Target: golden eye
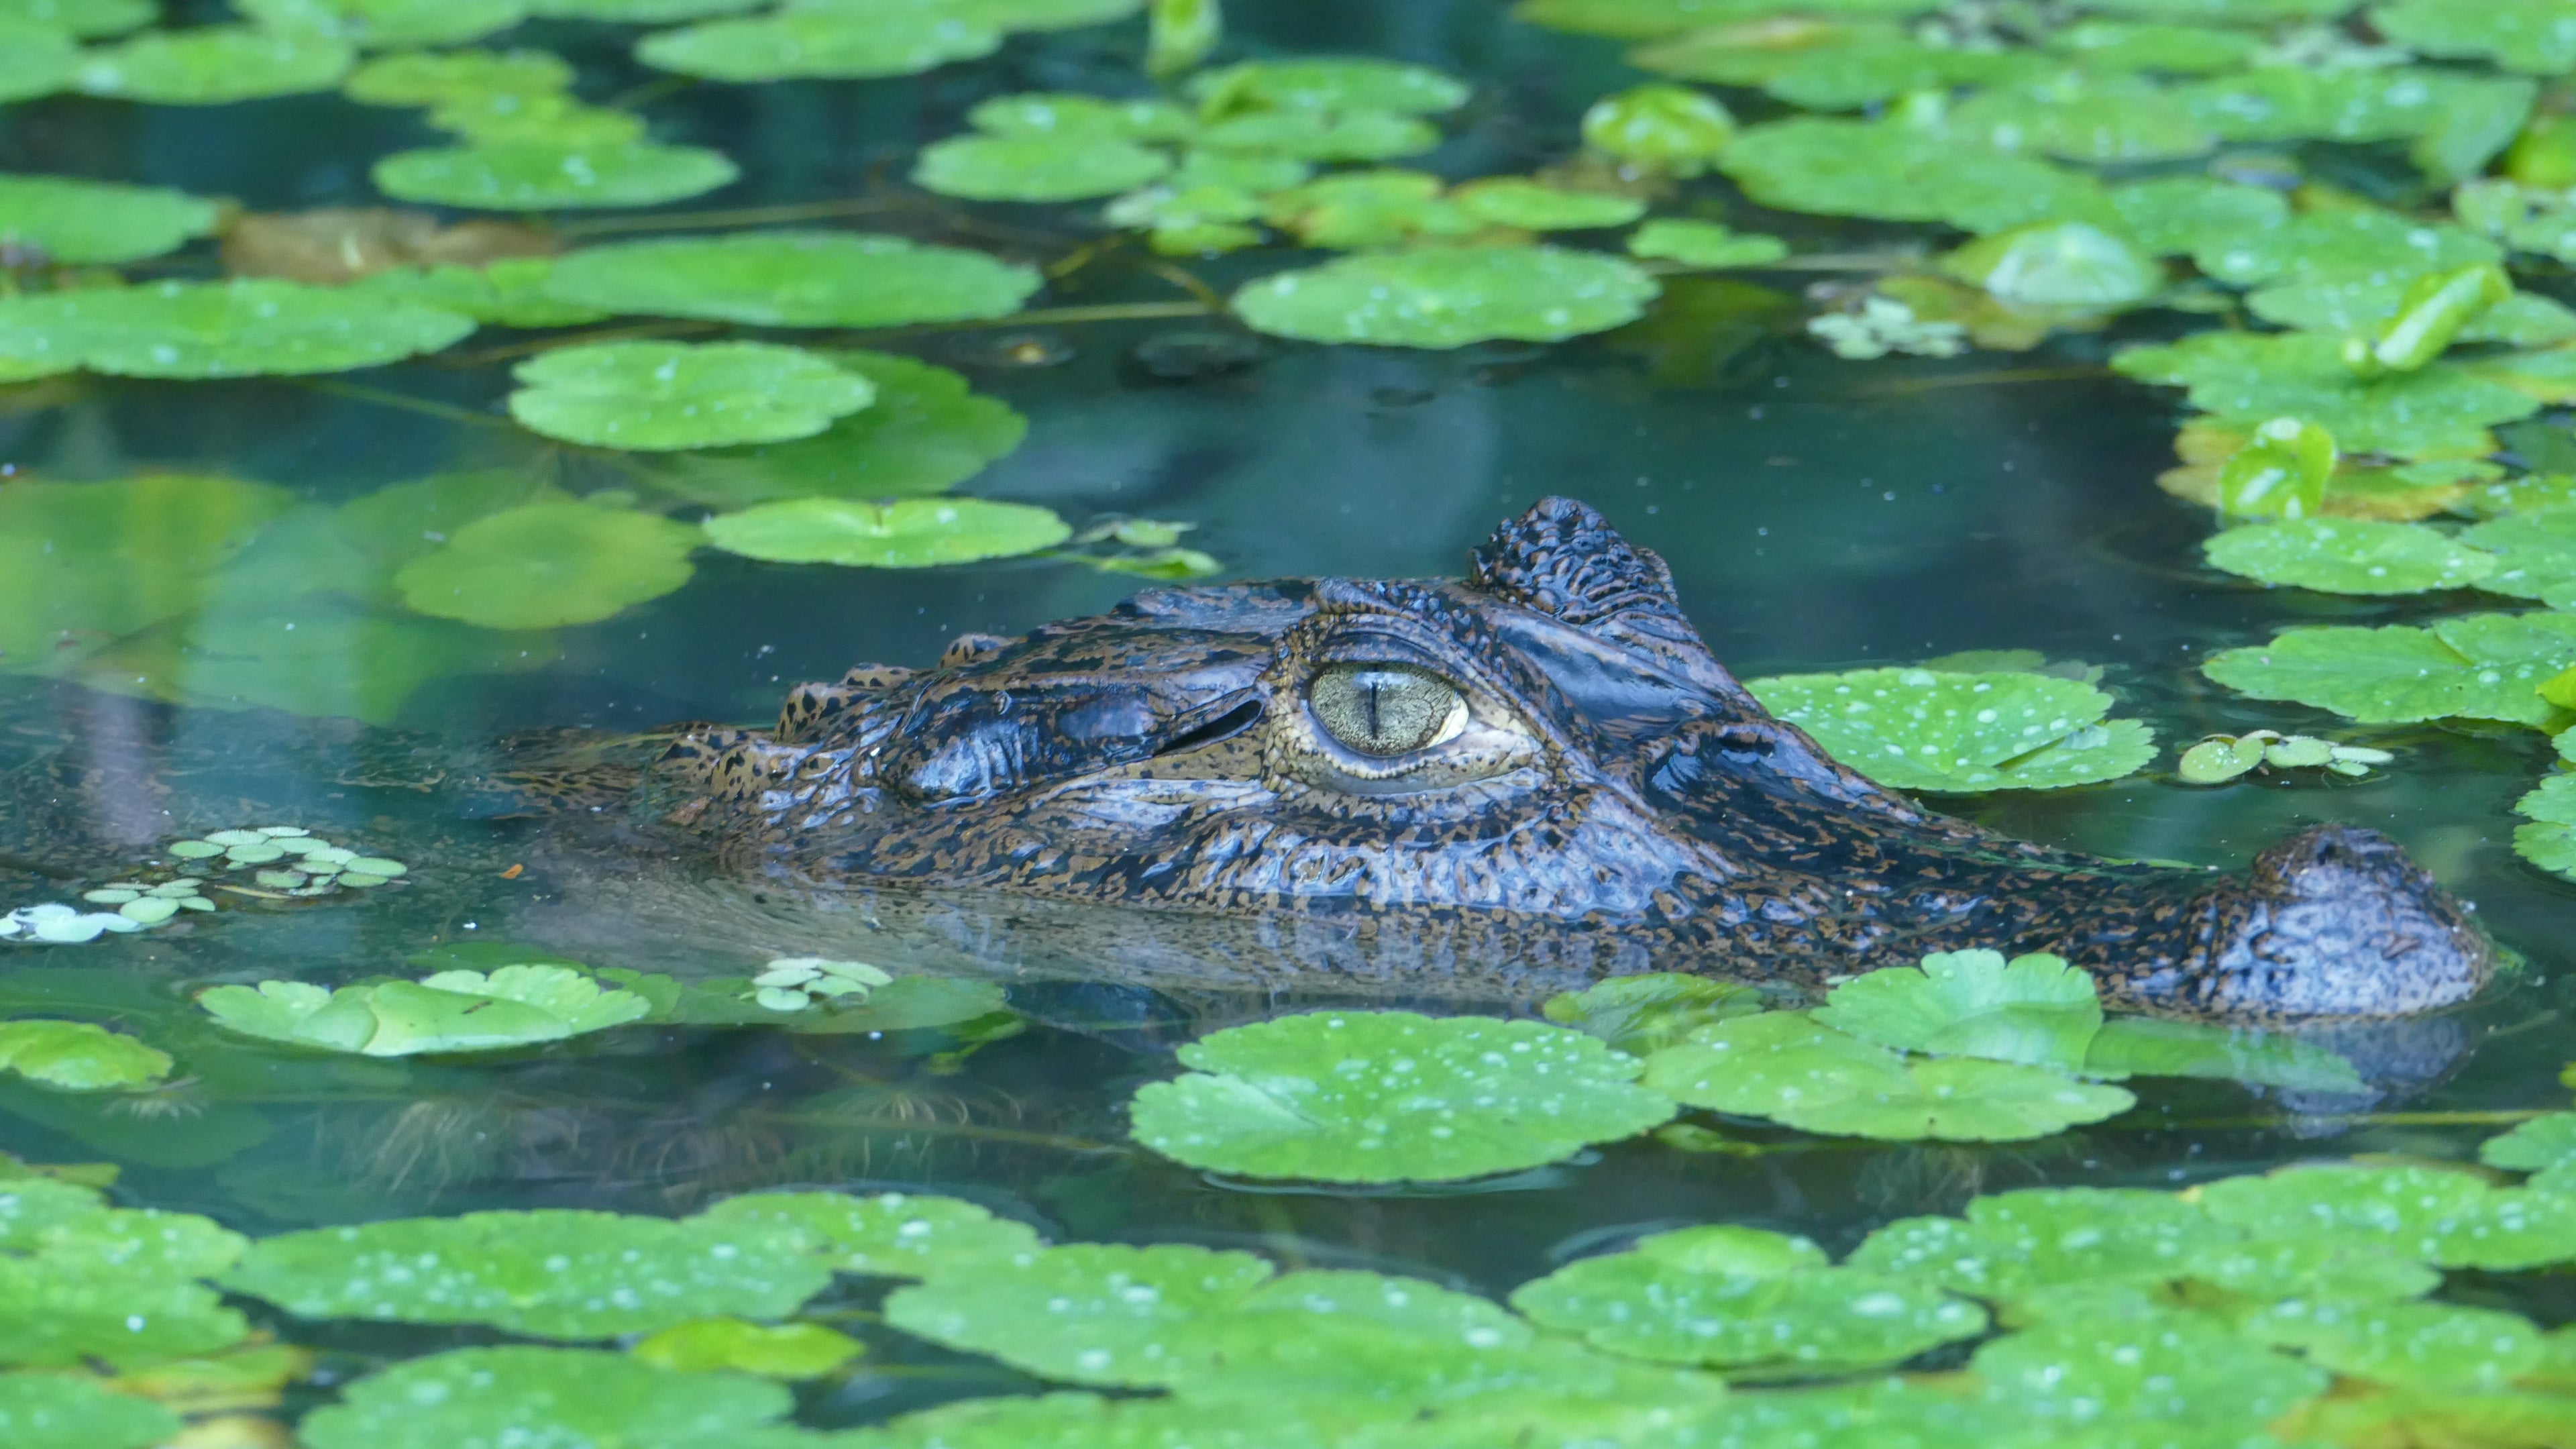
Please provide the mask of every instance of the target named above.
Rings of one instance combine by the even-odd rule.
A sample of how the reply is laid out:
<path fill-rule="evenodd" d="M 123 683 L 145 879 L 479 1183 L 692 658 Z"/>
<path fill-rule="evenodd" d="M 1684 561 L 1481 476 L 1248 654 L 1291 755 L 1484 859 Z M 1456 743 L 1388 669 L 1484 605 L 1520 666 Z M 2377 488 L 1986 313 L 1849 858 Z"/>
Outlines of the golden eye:
<path fill-rule="evenodd" d="M 1411 666 L 1391 663 L 1353 662 L 1328 665 L 1314 676 L 1307 690 L 1309 704 L 1318 723 L 1338 743 L 1365 756 L 1390 757 L 1411 753 L 1452 738 L 1464 727 L 1467 709 L 1457 690 L 1441 677 Z"/>

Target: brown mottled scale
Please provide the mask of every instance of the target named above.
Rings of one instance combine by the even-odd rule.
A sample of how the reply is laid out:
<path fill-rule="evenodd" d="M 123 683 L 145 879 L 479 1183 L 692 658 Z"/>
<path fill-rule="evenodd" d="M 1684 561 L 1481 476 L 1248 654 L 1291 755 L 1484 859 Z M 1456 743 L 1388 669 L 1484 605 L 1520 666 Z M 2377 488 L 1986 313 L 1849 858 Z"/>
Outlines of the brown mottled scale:
<path fill-rule="evenodd" d="M 1436 979 L 1666 969 L 1805 984 L 1965 946 L 2057 951 L 2095 975 L 2113 1005 L 2216 1019 L 2270 1021 L 2399 1016 L 2464 1001 L 2489 980 L 2494 952 L 2464 909 L 2382 835 L 2346 826 L 2317 826 L 2264 852 L 2245 875 L 2119 864 L 2029 844 L 1933 813 L 1835 763 L 1803 731 L 1769 716 L 1710 654 L 1679 609 L 1666 568 L 1579 503 L 1551 498 L 1499 529 L 1462 582 L 1314 579 L 1148 591 L 1104 616 L 1051 624 L 1017 640 L 969 635 L 927 672 L 871 666 L 792 692 L 774 731 L 706 730 L 682 737 L 643 796 L 742 875 L 806 893 L 956 888 L 1122 910 L 1145 951 L 1184 935 L 1152 911 L 1241 923 L 1211 936 L 1250 981 L 1331 989 L 1338 971 L 1384 980 L 1393 959 Z M 1368 687 L 1423 688 L 1448 733 L 1418 747 L 1377 754 L 1335 736 L 1311 692 L 1335 671 Z"/>

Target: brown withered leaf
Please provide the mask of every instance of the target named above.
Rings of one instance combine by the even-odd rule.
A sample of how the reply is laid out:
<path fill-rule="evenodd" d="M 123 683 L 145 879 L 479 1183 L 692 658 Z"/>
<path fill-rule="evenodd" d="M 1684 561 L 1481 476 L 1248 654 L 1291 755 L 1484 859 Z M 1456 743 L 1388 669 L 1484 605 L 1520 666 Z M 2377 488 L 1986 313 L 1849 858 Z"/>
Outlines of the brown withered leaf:
<path fill-rule="evenodd" d="M 222 257 L 228 270 L 238 276 L 279 278 L 333 286 L 399 267 L 453 264 L 472 267 L 507 258 L 549 255 L 559 249 L 554 238 L 543 230 L 505 221 L 471 220 L 444 227 L 429 213 L 383 208 L 330 208 L 297 213 L 247 213 L 234 218 L 222 235 Z"/>

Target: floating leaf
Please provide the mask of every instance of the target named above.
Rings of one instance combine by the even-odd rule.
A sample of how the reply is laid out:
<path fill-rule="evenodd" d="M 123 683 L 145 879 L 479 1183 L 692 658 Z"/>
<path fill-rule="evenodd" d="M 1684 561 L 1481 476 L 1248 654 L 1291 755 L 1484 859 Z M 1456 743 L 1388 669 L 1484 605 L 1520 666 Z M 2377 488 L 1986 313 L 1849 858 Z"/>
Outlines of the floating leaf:
<path fill-rule="evenodd" d="M 0 0 L 0 20 L 55 30 L 78 38 L 95 39 L 123 34 L 151 23 L 158 17 L 158 7 L 153 0 Z"/>
<path fill-rule="evenodd" d="M 1023 1223 L 996 1217 L 983 1207 L 952 1198 L 894 1193 L 860 1197 L 824 1192 L 753 1193 L 724 1200 L 690 1221 L 712 1234 L 772 1239 L 814 1255 L 836 1271 L 913 1280 L 936 1277 L 960 1269 L 1019 1260 L 1042 1247 L 1037 1235 Z"/>
<path fill-rule="evenodd" d="M 1263 332 L 1315 341 L 1443 348 L 1502 338 L 1545 342 L 1610 328 L 1637 318 L 1659 290 L 1653 280 L 1631 264 L 1611 257 L 1541 246 L 1427 250 L 1405 254 L 1357 256 L 1252 282 L 1237 292 L 1233 303 L 1245 322 Z"/>
<path fill-rule="evenodd" d="M 1443 183 L 1430 173 L 1392 169 L 1336 173 L 1271 195 L 1257 211 L 1249 212 L 1295 234 L 1307 244 L 1342 249 L 1389 248 L 1428 238 L 1466 236 L 1481 230 L 1484 225 L 1441 195 Z"/>
<path fill-rule="evenodd" d="M 590 1340 L 653 1331 L 716 1313 L 775 1319 L 789 1314 L 828 1282 L 829 1270 L 792 1246 L 702 1223 L 577 1210 L 542 1210 L 394 1220 L 287 1234 L 258 1241 L 223 1282 L 231 1290 L 264 1298 L 303 1318 L 483 1324 L 526 1336 Z"/>
<path fill-rule="evenodd" d="M 542 435 L 599 447 L 664 451 L 788 440 L 820 434 L 835 419 L 866 407 L 874 400 L 874 386 L 816 354 L 790 347 L 757 343 L 618 342 L 591 344 L 550 351 L 515 367 L 513 376 L 523 385 L 508 399 L 513 418 Z"/>
<path fill-rule="evenodd" d="M 1611 978 L 1581 992 L 1561 994 L 1546 1001 L 1541 1011 L 1547 1020 L 1597 1036 L 1615 1050 L 1640 1055 L 1677 1042 L 1699 1026 L 1764 1010 L 1768 999 L 1755 987 L 1683 974 L 1657 973 Z"/>
<path fill-rule="evenodd" d="M 1645 1085 L 1689 1105 L 1745 1115 L 1766 1116 L 1802 1130 L 1894 1140 L 2026 1140 L 2113 1115 L 2135 1102 L 2124 1090 L 2081 1083 L 2054 1071 L 2015 1064 L 1962 1059 L 1909 1062 L 1897 1054 L 1822 1025 L 1798 1013 L 1771 1012 L 1699 1028 L 1685 1043 L 1656 1052 L 1648 1059 Z"/>
<path fill-rule="evenodd" d="M 2399 723 L 2450 717 L 2494 719 L 2537 725 L 2547 722 L 2550 706 L 2534 692 L 2540 682 L 2576 663 L 2576 614 L 2456 615 L 2427 628 L 2393 626 L 2381 628 L 2333 627 L 2289 630 L 2263 645 L 2223 651 L 2204 662 L 2203 673 L 2214 681 L 2256 698 L 2295 701 L 2374 723 Z"/>
<path fill-rule="evenodd" d="M 2225 457 L 2215 473 L 2214 501 L 2222 513 L 2238 517 L 2306 518 L 2320 511 L 2335 477 L 2338 450 L 2329 430 L 2293 417 L 2273 418 L 2254 428 L 2244 445 Z"/>
<path fill-rule="evenodd" d="M 1902 1219 L 1876 1230 L 1851 1254 L 1848 1266 L 1893 1277 L 1917 1279 L 1998 1303 L 2015 1303 L 2069 1287 L 2157 1284 L 2184 1276 L 2203 1250 L 2234 1245 L 2240 1235 L 2209 1218 L 2192 1203 L 2172 1195 L 2133 1189 L 2057 1188 L 2016 1191 L 1975 1198 L 1963 1218 L 1925 1217 Z"/>
<path fill-rule="evenodd" d="M 1943 269 L 2007 303 L 2034 307 L 2121 308 L 2146 300 L 2162 287 L 2163 277 L 2153 259 L 2111 232 L 2084 222 L 2055 222 L 2015 228 L 1975 241 L 1943 258 Z"/>
<path fill-rule="evenodd" d="M 531 0 L 530 14 L 547 18 L 587 20 L 619 24 L 654 25 L 742 12 L 760 7 L 760 0 Z"/>
<path fill-rule="evenodd" d="M 505 52 L 464 50 L 397 54 L 370 59 L 347 78 L 342 91 L 352 100 L 365 104 L 392 106 L 431 106 L 498 95 L 533 96 L 570 90 L 575 75 L 570 64 L 551 52 L 522 50 Z"/>
<path fill-rule="evenodd" d="M 547 291 L 555 264 L 546 258 L 507 258 L 479 267 L 443 265 L 427 269 L 401 268 L 375 273 L 351 284 L 361 294 L 471 317 L 477 322 L 522 328 L 575 327 L 604 319 L 607 313 L 554 299 Z"/>
<path fill-rule="evenodd" d="M 2290 206 L 2277 191 L 2198 176 L 2180 176 L 2138 182 L 2113 189 L 2108 198 L 2129 235 L 2156 255 L 2189 255 L 2217 249 L 2248 236 L 2289 224 Z"/>
<path fill-rule="evenodd" d="M 225 1027 L 244 1034 L 311 1048 L 382 1056 L 509 1049 L 564 1038 L 641 1019 L 650 1008 L 642 997 L 623 991 L 604 991 L 582 973 L 556 965 L 509 965 L 488 973 L 457 971 L 439 973 L 421 983 L 395 982 L 327 989 L 303 983 L 267 980 L 258 986 L 222 985 L 200 994 L 199 1003 Z"/>
<path fill-rule="evenodd" d="M 1865 122 L 1809 117 L 1758 125 L 1735 139 L 1721 159 L 1721 168 L 1761 204 L 1788 211 L 1900 221 L 1940 221 L 1982 234 L 2042 221 L 2101 219 L 2110 207 L 2095 179 L 2049 162 L 1997 151 L 1936 132 L 1888 122 Z"/>
<path fill-rule="evenodd" d="M 2495 518 L 2462 533 L 2459 542 L 2496 555 L 2493 571 L 2478 579 L 2478 586 L 2494 592 L 2535 599 L 2559 608 L 2576 604 L 2576 508 L 2550 507 Z"/>
<path fill-rule="evenodd" d="M 839 1369 L 864 1353 L 863 1343 L 821 1324 L 793 1323 L 774 1327 L 754 1324 L 735 1317 L 696 1319 L 661 1330 L 634 1344 L 630 1351 L 636 1358 L 660 1367 L 683 1372 L 735 1371 L 764 1377 L 794 1380 L 818 1377 Z"/>
<path fill-rule="evenodd" d="M 1422 115 L 1444 113 L 1464 103 L 1471 91 L 1464 83 L 1429 68 L 1370 58 L 1319 58 L 1248 62 L 1192 76 L 1186 90 L 1209 114 L 1258 109 L 1370 112 Z"/>
<path fill-rule="evenodd" d="M 1273 1273 L 1270 1263 L 1251 1255 L 1176 1244 L 1141 1247 L 1085 1244 L 1045 1249 L 944 1271 L 925 1284 L 898 1289 L 885 1302 L 888 1323 L 949 1347 L 990 1354 L 1047 1377 L 1088 1384 L 1147 1386 L 1168 1382 L 1188 1371 L 1193 1326 L 1211 1314 L 1234 1306 Z"/>
<path fill-rule="evenodd" d="M 93 1359 L 126 1366 L 221 1349 L 245 1336 L 246 1321 L 191 1279 L 222 1271 L 243 1252 L 245 1239 L 193 1215 L 107 1208 L 95 1191 L 40 1178 L 0 1182 L 0 1365 L 71 1366 Z"/>
<path fill-rule="evenodd" d="M 1352 1182 L 1461 1179 L 1537 1166 L 1564 1157 L 1588 1143 L 1632 1136 L 1669 1118 L 1671 1104 L 1633 1084 L 1639 1064 L 1588 1036 L 1531 1023 L 1468 1017 L 1434 1019 L 1407 1012 L 1332 1012 L 1306 1014 L 1219 1031 L 1180 1050 L 1190 1075 L 1139 1089 L 1133 1104 L 1134 1134 L 1146 1147 L 1194 1166 L 1247 1175 Z"/>
<path fill-rule="evenodd" d="M 2068 25 L 2047 36 L 2047 46 L 2088 69 L 2100 71 L 2150 71 L 2185 75 L 2230 72 L 2243 68 L 2262 48 L 2256 33 L 2204 25 L 2145 23 L 2092 19 Z"/>
<path fill-rule="evenodd" d="M 793 1408 L 793 1398 L 783 1386 L 733 1373 L 678 1373 L 617 1352 L 528 1346 L 467 1348 L 410 1360 L 350 1384 L 340 1403 L 316 1409 L 298 1425 L 298 1440 L 309 1449 L 454 1449 L 471 1444 L 620 1445 L 643 1449 L 679 1449 L 692 1444 L 751 1444 Z"/>
<path fill-rule="evenodd" d="M 753 82 L 798 78 L 853 79 L 911 74 L 991 53 L 1001 43 L 1001 30 L 950 7 L 844 5 L 787 10 L 754 18 L 718 20 L 646 36 L 636 47 L 637 60 L 659 69 L 724 81 Z"/>
<path fill-rule="evenodd" d="M 1596 101 L 1584 114 L 1581 131 L 1588 146 L 1631 164 L 1684 176 L 1696 175 L 1721 154 L 1737 130 L 1733 115 L 1713 97 L 1693 87 L 1658 83 L 1634 87 Z"/>
<path fill-rule="evenodd" d="M 210 105 L 327 89 L 337 84 L 355 63 L 355 50 L 344 40 L 303 31 L 275 31 L 249 26 L 205 26 L 181 31 L 153 31 L 122 43 L 89 51 L 74 72 L 74 84 L 89 94 L 160 104 Z"/>
<path fill-rule="evenodd" d="M 2387 40 L 2428 55 L 2491 60 L 2503 68 L 2541 76 L 2558 76 L 2576 69 L 2576 17 L 2561 0 L 2491 0 L 2473 7 L 2462 7 L 2439 0 L 2394 0 L 2372 8 L 2371 23 Z"/>
<path fill-rule="evenodd" d="M 872 328 L 1003 316 L 1015 311 L 1040 284 L 1036 271 L 961 249 L 918 245 L 898 238 L 781 230 L 705 239 L 659 240 L 589 248 L 558 260 L 548 290 L 557 299 L 613 312 L 709 318 L 765 326 Z"/>
<path fill-rule="evenodd" d="M 1674 219 L 1658 219 L 1648 222 L 1629 237 L 1630 254 L 1643 258 L 1672 260 L 1693 268 L 1715 269 L 1763 266 L 1783 260 L 1790 254 L 1787 245 L 1776 238 L 1762 235 L 1739 234 L 1720 224 Z"/>
<path fill-rule="evenodd" d="M 57 29 L 16 19 L 0 10 L 0 103 L 46 95 L 68 86 L 81 53 L 71 36 Z"/>
<path fill-rule="evenodd" d="M 2274 1305 L 2247 1324 L 2250 1338 L 2303 1350 L 2308 1361 L 2349 1377 L 2430 1390 L 2470 1392 L 2502 1390 L 2538 1366 L 2544 1354 L 2541 1334 L 2524 1318 L 2495 1310 L 2416 1302 L 2331 1303 L 2296 1300 Z"/>
<path fill-rule="evenodd" d="M 2087 1438 L 2104 1444 L 2260 1445 L 2265 1425 L 2327 1386 L 2327 1373 L 2247 1344 L 2224 1325 L 2175 1313 L 2059 1319 L 1989 1342 L 1970 1361 L 1993 1403 L 2012 1409 L 2018 1419 L 2050 1425 L 2043 1435 Z"/>
<path fill-rule="evenodd" d="M 2389 453 L 2401 457 L 2479 457 L 2496 448 L 2489 426 L 2528 416 L 2540 407 L 2538 400 L 2445 362 L 2365 380 L 2344 364 L 2338 339 L 2302 334 L 2204 332 L 2170 345 L 2130 348 L 2112 359 L 2116 371 L 2140 380 L 2189 387 L 2192 404 L 2213 413 L 2222 424 L 2253 426 L 2276 417 L 2295 417 L 2325 428 L 2346 450 Z"/>
<path fill-rule="evenodd" d="M 416 612 L 496 629 L 526 629 L 595 622 L 683 587 L 694 573 L 688 557 L 699 540 L 688 527 L 653 515 L 565 500 L 532 503 L 482 517 L 452 532 L 442 545 L 404 565 L 393 577 L 405 604 Z"/>
<path fill-rule="evenodd" d="M 1312 162 L 1385 160 L 1432 150 L 1440 141 L 1438 129 L 1415 117 L 1385 112 L 1340 113 L 1293 109 L 1260 111 L 1237 115 L 1204 126 L 1193 132 L 1193 143 L 1216 152 L 1238 152 Z"/>
<path fill-rule="evenodd" d="M 2069 160 L 2099 164 L 2181 159 L 2207 153 L 2218 141 L 2183 102 L 2149 81 L 2130 75 L 2069 70 L 2039 79 L 1987 89 L 1955 108 L 1945 122 L 1951 131 L 2006 152 L 2032 151 Z"/>
<path fill-rule="evenodd" d="M 2498 566 L 2496 558 L 2423 525 L 2347 519 L 2300 519 L 2235 527 L 2210 538 L 2203 547 L 2212 567 L 2263 581 L 2346 594 L 2389 595 L 2476 585 Z"/>
<path fill-rule="evenodd" d="M 23 295 L 0 299 L 0 357 L 137 377 L 201 378 L 324 373 L 376 366 L 445 347 L 472 331 L 472 320 L 439 311 L 275 280 L 238 280 L 225 283 L 164 282 L 142 286 Z"/>
<path fill-rule="evenodd" d="M 2272 142 L 2307 139 L 2366 142 L 2413 139 L 2415 160 L 2445 183 L 2477 174 L 2491 156 L 2511 141 L 2531 108 L 2535 88 L 2526 81 L 2404 67 L 2325 67 L 2274 65 L 2180 87 L 2176 91 L 2202 123 L 2228 141 Z"/>
<path fill-rule="evenodd" d="M 1924 955 L 1920 966 L 1877 969 L 1834 987 L 1813 1019 L 1857 1037 L 1887 1046 L 1939 1055 L 1965 1055 L 2080 1071 L 2103 1016 L 2091 977 L 2046 952 L 2020 955 L 2007 962 L 1999 951 L 1967 950 Z"/>
<path fill-rule="evenodd" d="M 1470 182 L 1454 191 L 1448 199 L 1467 215 L 1494 225 L 1532 231 L 1592 229 L 1625 225 L 1644 214 L 1645 203 L 1629 197 L 1590 192 L 1570 191 L 1519 178 L 1499 177 Z"/>
<path fill-rule="evenodd" d="M 869 381 L 876 389 L 875 402 L 812 438 L 777 444 L 685 454 L 674 459 L 676 488 L 694 500 L 727 510 L 779 498 L 816 496 L 873 499 L 937 493 L 969 478 L 1016 449 L 1027 432 L 1027 420 L 1003 402 L 973 393 L 966 379 L 955 372 L 895 354 L 851 351 L 827 354 L 837 366 Z"/>
<path fill-rule="evenodd" d="M 1846 1268 L 1826 1268 L 1811 1242 L 1792 1238 L 1813 1260 L 1766 1261 L 1745 1251 L 1744 1239 L 1779 1237 L 1731 1227 L 1709 1227 L 1654 1234 L 1623 1253 L 1585 1258 L 1513 1291 L 1512 1305 L 1543 1326 L 1580 1335 L 1598 1348 L 1664 1362 L 1705 1364 L 1742 1373 L 1803 1376 L 1842 1373 L 1894 1364 L 1940 1344 L 1978 1335 L 1988 1326 L 1985 1313 L 1930 1286 Z"/>
<path fill-rule="evenodd" d="M 708 519 L 703 525 L 709 542 L 727 551 L 769 561 L 897 568 L 924 567 L 1022 555 L 1052 547 L 1070 537 L 1071 530 L 1050 509 L 973 499 L 902 499 L 882 504 L 827 498 L 800 498 L 766 504 Z"/>
<path fill-rule="evenodd" d="M 31 1081 L 66 1090 L 91 1091 L 148 1085 L 166 1078 L 173 1064 L 168 1054 L 93 1023 L 43 1020 L 0 1021 L 0 1071 L 12 1070 Z"/>
<path fill-rule="evenodd" d="M 113 264 L 159 256 L 213 230 L 219 213 L 215 205 L 175 190 L 46 176 L 0 175 L 0 244 L 39 248 L 51 262 L 70 264 Z"/>
<path fill-rule="evenodd" d="M 521 23 L 528 14 L 524 0 L 242 0 L 237 8 L 259 25 L 273 32 L 329 36 L 371 49 L 461 44 Z"/>
<path fill-rule="evenodd" d="M 2152 734 L 2139 721 L 2105 721 L 2111 697 L 2083 682 L 2025 673 L 1948 674 L 1917 668 L 1886 668 L 1825 675 L 1778 676 L 1746 682 L 1765 708 L 1811 732 L 1829 752 L 1874 779 L 1893 788 L 1958 791 L 2009 788 L 2060 788 L 2132 774 L 2153 758 Z"/>
<path fill-rule="evenodd" d="M 2279 224 L 2267 224 L 2205 243 L 2193 253 L 2202 270 L 2233 285 L 2249 286 L 2289 279 L 2305 280 L 2395 272 L 2406 276 L 2500 260 L 2502 251 L 2491 242 L 2462 228 L 2369 208 L 2337 208 L 2308 213 Z"/>
<path fill-rule="evenodd" d="M 16 1449 L 142 1449 L 175 1437 L 184 1426 L 176 1414 L 149 1400 L 111 1391 L 85 1378 L 50 1374 L 0 1373 L 0 1441 Z"/>
<path fill-rule="evenodd" d="M 1075 93 L 1025 93 L 995 97 L 977 104 L 969 113 L 969 121 L 979 130 L 993 136 L 1081 138 L 1123 141 L 1178 141 L 1188 136 L 1194 125 L 1190 112 L 1161 99 L 1115 100 Z"/>
<path fill-rule="evenodd" d="M 2513 1270 L 2576 1258 L 2576 1197 L 2524 1188 L 2496 1189 L 2471 1173 L 2424 1167 L 2335 1165 L 2295 1166 L 2263 1176 L 2229 1178 L 2200 1188 L 2203 1208 L 2213 1219 L 2236 1226 L 2258 1240 L 2344 1241 L 2361 1250 L 2442 1266 Z"/>
<path fill-rule="evenodd" d="M 979 200 L 1034 202 L 1062 202 L 1113 195 L 1146 184 L 1170 170 L 1171 161 L 1163 153 L 1117 139 L 1083 135 L 955 136 L 925 148 L 912 174 L 916 183 L 939 194 Z"/>
<path fill-rule="evenodd" d="M 2576 1188 L 2576 1111 L 2541 1114 L 2482 1144 L 2479 1159 L 2487 1165 L 2532 1173 L 2530 1187 L 2564 1193 Z"/>
<path fill-rule="evenodd" d="M 376 187 L 395 198 L 473 209 L 518 211 L 597 207 L 646 207 L 693 197 L 728 184 L 740 173 L 722 154 L 701 148 L 636 143 L 584 148 L 531 144 L 431 148 L 402 152 L 376 163 L 371 174 Z"/>

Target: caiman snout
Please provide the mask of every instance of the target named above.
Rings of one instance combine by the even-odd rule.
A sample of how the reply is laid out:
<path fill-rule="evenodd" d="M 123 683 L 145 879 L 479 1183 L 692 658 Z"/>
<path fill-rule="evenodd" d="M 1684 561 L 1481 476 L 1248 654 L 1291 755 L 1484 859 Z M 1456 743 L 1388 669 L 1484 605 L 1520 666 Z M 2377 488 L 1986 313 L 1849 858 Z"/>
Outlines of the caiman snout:
<path fill-rule="evenodd" d="M 2331 824 L 2312 827 L 2261 852 L 2246 880 L 2230 883 L 2208 898 L 2209 957 L 2184 993 L 2205 1011 L 2280 1019 L 2396 1016 L 2458 1004 L 2484 988 L 2494 971 L 2494 947 L 2463 906 L 2389 838 L 2369 829 Z"/>

